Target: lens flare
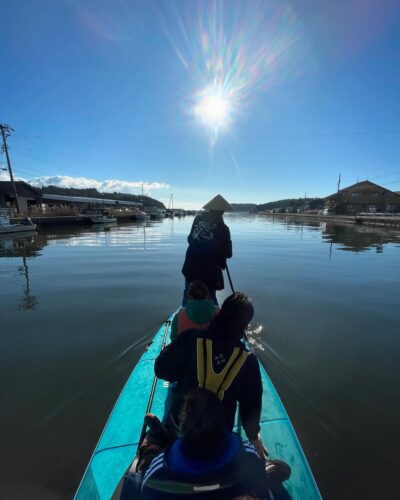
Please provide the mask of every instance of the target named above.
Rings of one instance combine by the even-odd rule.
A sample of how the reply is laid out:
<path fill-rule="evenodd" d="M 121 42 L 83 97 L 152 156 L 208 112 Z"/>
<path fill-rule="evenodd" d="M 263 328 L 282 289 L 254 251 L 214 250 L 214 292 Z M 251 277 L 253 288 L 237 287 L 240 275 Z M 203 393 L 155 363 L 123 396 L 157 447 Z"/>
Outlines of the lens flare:
<path fill-rule="evenodd" d="M 215 139 L 219 131 L 227 131 L 237 119 L 256 98 L 259 93 L 268 91 L 307 70 L 305 55 L 307 51 L 302 34 L 302 26 L 288 0 L 266 2 L 265 0 L 231 0 L 227 2 L 216 0 L 190 2 L 190 8 L 171 8 L 163 19 L 164 28 L 171 45 L 191 82 L 192 93 L 188 95 L 185 107 L 191 115 L 211 132 L 211 138 Z"/>

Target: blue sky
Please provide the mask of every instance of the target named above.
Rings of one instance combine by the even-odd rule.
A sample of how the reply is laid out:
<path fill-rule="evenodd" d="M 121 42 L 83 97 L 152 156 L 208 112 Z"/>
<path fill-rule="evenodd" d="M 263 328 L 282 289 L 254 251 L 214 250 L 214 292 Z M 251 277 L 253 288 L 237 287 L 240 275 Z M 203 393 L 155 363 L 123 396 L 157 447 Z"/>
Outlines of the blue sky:
<path fill-rule="evenodd" d="M 0 22 L 1 99 L 0 122 L 10 124 L 15 130 L 8 142 L 16 176 L 61 184 L 140 193 L 142 181 L 146 191 L 165 202 L 173 192 L 176 206 L 200 206 L 220 191 L 231 202 L 262 202 L 288 197 L 328 195 L 334 191 L 340 172 L 343 186 L 366 178 L 395 190 L 400 190 L 400 3 L 393 0 L 352 0 L 332 2 L 320 0 L 274 1 L 219 1 L 45 0 L 4 2 Z M 222 92 L 229 111 L 220 129 L 207 126 L 195 110 L 209 87 Z"/>

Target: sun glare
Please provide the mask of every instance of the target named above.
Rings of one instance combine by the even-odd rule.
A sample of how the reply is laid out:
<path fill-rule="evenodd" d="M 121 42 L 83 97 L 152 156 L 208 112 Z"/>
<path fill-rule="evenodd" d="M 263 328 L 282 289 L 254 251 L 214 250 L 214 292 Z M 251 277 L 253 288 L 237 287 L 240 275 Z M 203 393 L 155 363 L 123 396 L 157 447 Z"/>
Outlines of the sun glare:
<path fill-rule="evenodd" d="M 204 127 L 213 144 L 238 121 L 236 127 L 240 126 L 239 119 L 246 115 L 247 111 L 261 93 L 266 93 L 290 79 L 307 74 L 308 64 L 314 65 L 313 58 L 308 58 L 309 42 L 304 35 L 304 28 L 303 24 L 288 0 L 275 1 L 255 0 L 237 0 L 233 9 L 232 2 L 211 0 L 202 2 L 182 2 L 182 9 L 176 9 L 165 15 L 165 34 L 189 78 L 181 108 Z"/>
<path fill-rule="evenodd" d="M 194 110 L 199 119 L 207 126 L 211 128 L 215 131 L 228 125 L 231 112 L 231 106 L 228 98 L 218 91 L 213 93 L 209 93 L 201 96 L 197 105 L 196 105 Z"/>

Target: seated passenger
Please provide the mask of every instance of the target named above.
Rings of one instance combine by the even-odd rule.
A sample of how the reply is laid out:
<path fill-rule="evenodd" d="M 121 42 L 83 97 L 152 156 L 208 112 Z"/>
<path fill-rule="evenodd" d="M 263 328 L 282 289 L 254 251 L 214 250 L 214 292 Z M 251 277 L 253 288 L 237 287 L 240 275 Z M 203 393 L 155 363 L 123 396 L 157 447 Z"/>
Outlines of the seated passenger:
<path fill-rule="evenodd" d="M 202 329 L 207 328 L 214 317 L 218 309 L 212 300 L 209 300 L 209 295 L 207 286 L 201 280 L 195 280 L 190 285 L 188 293 L 188 300 L 184 308 L 181 308 L 175 316 L 172 323 L 171 330 L 171 340 L 174 340 L 182 331 L 190 329 Z"/>
<path fill-rule="evenodd" d="M 193 389 L 199 386 L 215 392 L 223 404 L 226 424 L 230 432 L 233 428 L 237 402 L 243 427 L 248 438 L 254 445 L 261 456 L 266 457 L 266 452 L 258 435 L 260 428 L 259 424 L 262 404 L 262 385 L 259 364 L 255 355 L 247 351 L 242 341 L 247 327 L 253 316 L 254 310 L 250 299 L 244 293 L 234 293 L 225 300 L 219 313 L 212 321 L 208 330 L 190 330 L 191 334 L 180 335 L 160 353 L 155 362 L 155 374 L 161 379 L 176 383 L 173 388 L 170 418 L 167 422 L 173 428 L 178 429 L 178 416 L 185 396 Z"/>
<path fill-rule="evenodd" d="M 239 436 L 228 431 L 225 424 L 223 407 L 215 394 L 205 389 L 198 388 L 191 391 L 186 398 L 180 414 L 180 438 L 174 441 L 167 449 L 156 456 L 145 471 L 138 473 L 132 470 L 125 475 L 120 500 L 145 499 L 157 499 L 161 500 L 194 498 L 198 500 L 209 499 L 259 498 L 268 499 L 289 498 L 285 490 L 266 470 L 265 465 L 249 442 L 243 442 Z M 280 480 L 286 480 L 290 475 L 290 468 L 282 462 L 272 460 L 268 468 L 275 467 L 280 470 Z"/>

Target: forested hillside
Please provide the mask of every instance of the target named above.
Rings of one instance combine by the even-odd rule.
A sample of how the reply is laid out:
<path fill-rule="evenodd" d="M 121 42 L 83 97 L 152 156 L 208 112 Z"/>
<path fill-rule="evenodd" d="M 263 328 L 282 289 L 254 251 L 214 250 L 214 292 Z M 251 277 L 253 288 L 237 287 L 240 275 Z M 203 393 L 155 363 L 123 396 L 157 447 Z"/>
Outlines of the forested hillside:
<path fill-rule="evenodd" d="M 257 207 L 257 205 L 256 204 L 246 203 L 241 203 L 239 204 L 235 203 L 231 203 L 231 205 L 234 211 L 237 212 L 252 212 L 256 211 Z"/>
<path fill-rule="evenodd" d="M 309 209 L 314 209 L 323 208 L 325 201 L 320 198 L 299 198 L 297 199 L 286 199 L 270 202 L 263 204 L 257 205 L 257 211 L 265 211 L 282 208 L 283 209 L 295 209 L 303 207 L 307 205 Z"/>

